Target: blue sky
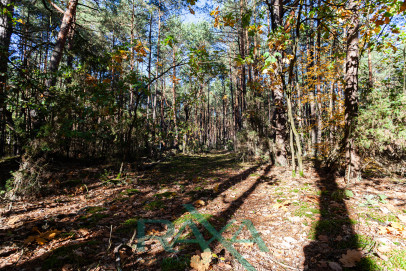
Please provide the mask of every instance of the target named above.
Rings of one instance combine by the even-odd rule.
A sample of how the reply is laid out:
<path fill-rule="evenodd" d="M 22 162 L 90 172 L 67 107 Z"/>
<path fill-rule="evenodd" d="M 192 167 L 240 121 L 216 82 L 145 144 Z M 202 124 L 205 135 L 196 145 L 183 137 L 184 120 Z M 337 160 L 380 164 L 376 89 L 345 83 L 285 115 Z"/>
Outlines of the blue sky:
<path fill-rule="evenodd" d="M 212 3 L 208 3 L 212 1 L 204 0 L 198 0 L 194 6 L 191 8 L 195 11 L 195 15 L 191 14 L 188 10 L 181 16 L 183 21 L 188 22 L 194 23 L 200 21 L 207 20 L 205 21 L 210 20 L 210 14 L 209 16 L 210 11 L 207 10 L 207 5 L 209 5 Z M 202 11 L 205 7 L 206 5 L 206 11 Z"/>

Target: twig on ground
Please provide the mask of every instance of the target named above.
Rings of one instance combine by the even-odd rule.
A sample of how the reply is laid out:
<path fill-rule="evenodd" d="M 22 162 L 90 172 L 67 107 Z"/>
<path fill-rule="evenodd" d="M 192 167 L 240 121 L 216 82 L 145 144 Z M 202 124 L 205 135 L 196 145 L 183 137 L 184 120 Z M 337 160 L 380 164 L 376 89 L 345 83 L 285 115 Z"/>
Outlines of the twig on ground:
<path fill-rule="evenodd" d="M 111 224 L 110 231 L 109 240 L 109 244 L 107 250 L 107 251 L 110 250 L 112 242 L 111 244 L 112 231 L 113 227 Z"/>

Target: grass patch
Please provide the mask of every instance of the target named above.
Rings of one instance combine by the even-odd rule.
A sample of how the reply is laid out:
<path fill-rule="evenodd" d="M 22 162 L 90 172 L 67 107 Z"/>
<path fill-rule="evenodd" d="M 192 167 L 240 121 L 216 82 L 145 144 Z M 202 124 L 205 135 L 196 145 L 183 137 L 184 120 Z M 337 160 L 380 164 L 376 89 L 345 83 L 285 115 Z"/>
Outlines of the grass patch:
<path fill-rule="evenodd" d="M 160 200 L 156 200 L 148 203 L 144 206 L 145 210 L 155 210 L 164 208 L 164 202 Z"/>
<path fill-rule="evenodd" d="M 118 226 L 117 232 L 120 233 L 128 233 L 132 232 L 136 227 L 137 229 L 137 224 L 139 219 L 137 216 L 136 218 L 132 218 L 128 219 L 122 223 L 121 224 L 119 228 Z"/>
<path fill-rule="evenodd" d="M 299 204 L 299 208 L 292 213 L 294 214 L 292 215 L 301 217 L 305 216 L 310 218 L 314 216 L 315 214 L 319 214 L 320 212 L 320 210 L 316 208 L 311 208 L 310 204 L 306 202 Z"/>
<path fill-rule="evenodd" d="M 406 269 L 406 249 L 402 250 L 395 250 L 390 253 L 389 260 L 390 266 L 394 269 Z"/>
<path fill-rule="evenodd" d="M 361 270 L 359 271 L 382 270 L 394 271 L 397 270 L 406 270 L 406 250 L 395 250 L 384 254 L 389 257 L 387 262 L 377 257 L 372 255 L 368 255 L 367 257 L 362 258 L 362 260 L 358 263 L 356 267 L 352 269 L 344 268 L 344 270 Z"/>
<path fill-rule="evenodd" d="M 391 214 L 386 214 L 388 215 L 377 213 L 379 212 L 369 212 L 368 214 L 364 213 L 363 212 L 360 216 L 364 218 L 366 220 L 374 221 L 378 221 L 384 223 L 386 223 L 386 221 L 395 222 L 399 222 L 399 220 L 395 215 Z"/>

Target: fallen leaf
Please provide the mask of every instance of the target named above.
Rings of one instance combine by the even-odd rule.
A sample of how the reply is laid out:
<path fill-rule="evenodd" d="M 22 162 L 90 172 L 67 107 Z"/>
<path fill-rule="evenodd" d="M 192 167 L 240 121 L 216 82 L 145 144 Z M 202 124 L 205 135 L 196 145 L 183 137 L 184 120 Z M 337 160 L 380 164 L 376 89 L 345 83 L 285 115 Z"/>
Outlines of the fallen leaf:
<path fill-rule="evenodd" d="M 200 256 L 198 255 L 194 255 L 191 259 L 190 266 L 198 271 L 205 271 L 209 269 L 211 260 L 212 259 L 212 255 L 210 251 L 205 251 L 207 252 L 203 252 Z"/>
<path fill-rule="evenodd" d="M 342 255 L 341 259 L 339 260 L 343 265 L 343 267 L 354 267 L 356 264 L 356 262 L 359 262 L 363 256 L 363 255 L 362 251 L 356 250 L 347 250 L 347 253 Z"/>
<path fill-rule="evenodd" d="M 41 234 L 40 233 L 40 237 L 45 239 L 50 240 L 54 239 L 57 235 L 61 233 L 61 231 L 55 230 L 52 230 L 45 232 Z"/>
<path fill-rule="evenodd" d="M 194 207 L 204 206 L 207 204 L 202 200 L 197 200 L 192 204 L 196 206 Z"/>
<path fill-rule="evenodd" d="M 81 236 L 85 236 L 89 234 L 89 230 L 84 228 L 81 228 L 77 231 Z"/>

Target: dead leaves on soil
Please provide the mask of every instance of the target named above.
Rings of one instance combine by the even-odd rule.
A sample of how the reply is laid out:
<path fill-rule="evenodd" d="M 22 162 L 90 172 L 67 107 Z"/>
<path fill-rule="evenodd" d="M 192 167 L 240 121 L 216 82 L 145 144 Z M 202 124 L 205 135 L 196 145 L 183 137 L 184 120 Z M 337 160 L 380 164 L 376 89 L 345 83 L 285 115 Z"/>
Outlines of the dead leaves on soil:
<path fill-rule="evenodd" d="M 388 226 L 379 226 L 378 234 L 385 234 L 400 235 L 405 234 L 405 227 L 401 224 L 397 222 L 393 222 Z"/>
<path fill-rule="evenodd" d="M 347 253 L 342 255 L 341 259 L 339 260 L 343 265 L 343 267 L 355 267 L 357 262 L 359 262 L 363 256 L 363 252 L 359 250 L 347 250 Z"/>
<path fill-rule="evenodd" d="M 52 240 L 58 235 L 62 232 L 61 231 L 55 230 L 51 230 L 41 233 L 38 229 L 34 228 L 33 230 L 38 232 L 40 234 L 36 235 L 32 235 L 27 238 L 23 243 L 27 245 L 35 241 L 40 245 L 43 245 Z"/>
<path fill-rule="evenodd" d="M 203 252 L 200 256 L 198 255 L 194 255 L 191 259 L 190 266 L 196 270 L 199 271 L 205 271 L 209 269 L 211 260 L 212 259 L 212 255 L 210 251 L 205 251 L 207 252 Z"/>

